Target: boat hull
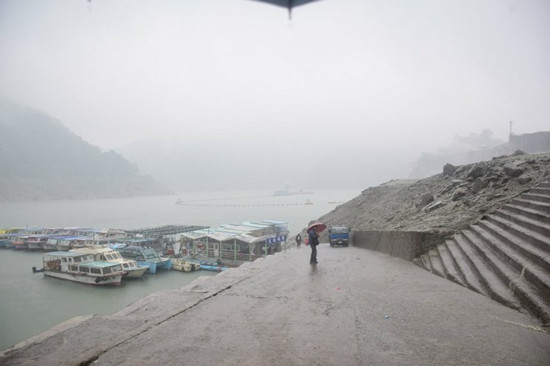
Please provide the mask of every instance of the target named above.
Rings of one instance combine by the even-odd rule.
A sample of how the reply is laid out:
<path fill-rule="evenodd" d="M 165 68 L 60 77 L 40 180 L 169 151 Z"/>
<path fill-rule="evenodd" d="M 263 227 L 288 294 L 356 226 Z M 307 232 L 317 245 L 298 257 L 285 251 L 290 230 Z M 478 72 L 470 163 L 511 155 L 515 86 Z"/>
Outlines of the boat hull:
<path fill-rule="evenodd" d="M 224 271 L 228 269 L 228 267 L 223 266 L 205 265 L 201 264 L 201 265 L 200 269 L 205 270 L 220 272 Z"/>
<path fill-rule="evenodd" d="M 157 264 L 156 262 L 138 261 L 137 260 L 138 265 L 143 266 L 148 266 L 148 270 L 146 272 L 151 274 L 155 274 L 157 269 Z"/>
<path fill-rule="evenodd" d="M 200 264 L 196 264 L 190 261 L 188 261 L 184 259 L 175 259 L 173 260 L 172 261 L 172 270 L 175 270 L 185 272 L 190 272 L 195 270 L 200 269 Z"/>
<path fill-rule="evenodd" d="M 121 284 L 122 274 L 115 275 L 111 276 L 103 277 L 64 272 L 45 270 L 43 275 L 47 276 L 70 281 L 87 284 L 100 286 L 107 285 L 114 285 L 116 286 Z"/>
<path fill-rule="evenodd" d="M 172 267 L 172 260 L 169 258 L 161 258 L 161 261 L 157 262 L 157 268 L 165 269 L 166 270 L 170 270 Z"/>
<path fill-rule="evenodd" d="M 127 273 L 124 277 L 125 278 L 140 278 L 148 271 L 149 267 L 144 265 L 142 266 L 137 267 L 139 268 L 126 269 L 124 270 L 128 272 Z"/>

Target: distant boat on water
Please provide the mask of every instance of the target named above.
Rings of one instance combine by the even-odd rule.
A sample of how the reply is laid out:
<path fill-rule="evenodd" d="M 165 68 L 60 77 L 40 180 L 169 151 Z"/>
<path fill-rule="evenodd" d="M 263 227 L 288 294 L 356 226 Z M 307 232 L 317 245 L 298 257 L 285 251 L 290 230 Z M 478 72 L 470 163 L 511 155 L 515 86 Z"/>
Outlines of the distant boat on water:
<path fill-rule="evenodd" d="M 279 190 L 274 192 L 273 196 L 280 196 L 297 195 L 301 195 L 312 194 L 315 192 L 313 191 L 299 190 L 295 191 L 291 191 L 287 189 L 283 189 L 285 190 Z"/>

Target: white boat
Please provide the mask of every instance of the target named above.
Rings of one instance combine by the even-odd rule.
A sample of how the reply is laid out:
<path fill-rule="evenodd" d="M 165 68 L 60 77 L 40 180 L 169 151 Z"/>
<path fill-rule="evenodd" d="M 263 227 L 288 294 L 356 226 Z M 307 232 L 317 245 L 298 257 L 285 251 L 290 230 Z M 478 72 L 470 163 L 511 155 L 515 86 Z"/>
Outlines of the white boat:
<path fill-rule="evenodd" d="M 201 267 L 200 263 L 191 261 L 184 258 L 175 258 L 173 259 L 172 260 L 172 269 L 184 272 L 189 272 L 197 270 L 201 268 Z"/>
<path fill-rule="evenodd" d="M 138 264 L 135 260 L 123 258 L 121 254 L 117 251 L 108 247 L 86 247 L 70 250 L 70 252 L 87 253 L 94 255 L 94 260 L 99 261 L 105 261 L 120 264 L 126 273 L 125 278 L 138 278 L 142 277 L 145 272 L 149 269 L 149 266 L 143 265 Z"/>
<path fill-rule="evenodd" d="M 94 285 L 120 285 L 122 277 L 125 273 L 119 263 L 115 263 L 103 261 L 95 261 L 92 254 L 73 252 L 58 252 L 45 253 L 43 256 L 43 267 L 40 271 L 46 276 Z M 33 266 L 33 272 L 37 271 Z"/>
<path fill-rule="evenodd" d="M 44 244 L 46 243 L 48 239 L 48 235 L 44 234 L 37 234 L 35 235 L 29 235 L 26 241 L 27 246 L 29 250 L 44 250 Z"/>

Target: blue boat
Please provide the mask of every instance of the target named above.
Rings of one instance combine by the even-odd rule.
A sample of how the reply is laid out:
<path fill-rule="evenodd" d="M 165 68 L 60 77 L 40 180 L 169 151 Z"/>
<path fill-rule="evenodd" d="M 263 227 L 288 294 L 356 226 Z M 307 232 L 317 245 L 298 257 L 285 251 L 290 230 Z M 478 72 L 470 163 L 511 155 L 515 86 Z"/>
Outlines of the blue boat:
<path fill-rule="evenodd" d="M 220 272 L 228 269 L 228 267 L 222 266 L 206 265 L 202 265 L 202 263 L 200 269 L 212 271 Z"/>
<path fill-rule="evenodd" d="M 156 251 L 152 248 L 144 248 L 136 246 L 128 246 L 118 249 L 117 250 L 121 253 L 123 257 L 128 258 L 135 260 L 138 264 L 143 265 L 149 265 L 148 273 L 156 273 L 157 269 L 161 269 L 170 270 L 172 266 L 172 262 L 170 258 L 160 257 Z"/>

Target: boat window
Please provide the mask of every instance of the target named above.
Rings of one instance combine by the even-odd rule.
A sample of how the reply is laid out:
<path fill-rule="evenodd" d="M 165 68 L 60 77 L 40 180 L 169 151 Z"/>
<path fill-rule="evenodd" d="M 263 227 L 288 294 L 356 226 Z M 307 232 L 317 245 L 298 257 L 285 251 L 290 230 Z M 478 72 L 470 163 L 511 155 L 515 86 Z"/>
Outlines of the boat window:
<path fill-rule="evenodd" d="M 98 268 L 91 268 L 91 273 L 97 274 L 101 274 L 101 270 Z"/>
<path fill-rule="evenodd" d="M 105 267 L 107 268 L 103 268 L 103 273 L 106 274 L 111 273 L 111 268 L 109 267 Z"/>
<path fill-rule="evenodd" d="M 80 257 L 74 257 L 74 262 L 77 262 L 75 263 L 80 262 L 82 261 L 82 258 Z"/>
<path fill-rule="evenodd" d="M 69 270 L 74 271 L 78 271 L 78 266 L 76 265 L 70 265 L 69 268 Z"/>
<path fill-rule="evenodd" d="M 107 254 L 105 255 L 108 260 L 112 260 L 114 258 L 109 254 Z"/>
<path fill-rule="evenodd" d="M 88 267 L 79 267 L 79 270 L 82 272 L 88 273 L 90 272 L 90 268 Z"/>
<path fill-rule="evenodd" d="M 61 258 L 62 262 L 66 263 L 67 262 L 67 258 L 62 258 L 62 260 Z"/>
<path fill-rule="evenodd" d="M 123 266 L 125 268 L 129 268 L 129 267 L 128 263 L 124 263 Z"/>

